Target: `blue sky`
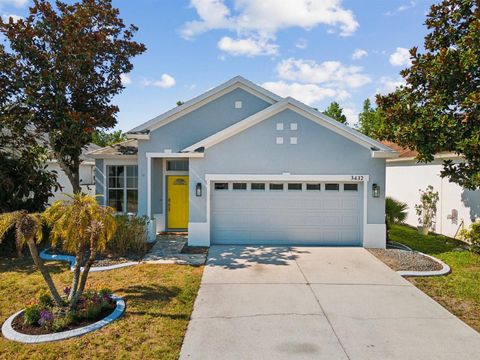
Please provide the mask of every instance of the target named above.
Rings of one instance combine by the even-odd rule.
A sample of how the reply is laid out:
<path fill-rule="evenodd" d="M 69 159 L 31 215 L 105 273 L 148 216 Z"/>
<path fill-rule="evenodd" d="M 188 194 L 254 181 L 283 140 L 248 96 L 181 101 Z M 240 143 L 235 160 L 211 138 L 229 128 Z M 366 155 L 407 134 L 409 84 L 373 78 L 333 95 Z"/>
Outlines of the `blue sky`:
<path fill-rule="evenodd" d="M 114 0 L 113 5 L 118 7 L 124 20 L 139 27 L 136 39 L 146 45 L 148 51 L 133 60 L 135 69 L 124 77 L 125 91 L 113 100 L 120 106 L 117 128 L 126 131 L 175 106 L 176 101 L 189 99 L 239 74 L 283 96 L 290 96 L 322 110 L 332 101 L 338 101 L 345 110 L 350 125 L 354 125 L 364 100 L 373 97 L 375 93 L 389 92 L 403 81 L 398 72 L 409 64 L 407 49 L 417 45 L 421 50 L 426 30 L 424 26 L 425 16 L 433 1 L 424 0 L 190 0 Z M 0 0 L 0 13 L 2 17 L 27 15 L 30 0 Z"/>

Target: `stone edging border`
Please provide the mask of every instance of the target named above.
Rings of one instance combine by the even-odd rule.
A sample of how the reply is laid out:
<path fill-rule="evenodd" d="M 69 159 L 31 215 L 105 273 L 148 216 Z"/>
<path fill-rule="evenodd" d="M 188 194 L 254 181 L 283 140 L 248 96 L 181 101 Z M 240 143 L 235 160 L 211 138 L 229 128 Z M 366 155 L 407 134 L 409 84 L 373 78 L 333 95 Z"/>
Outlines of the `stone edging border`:
<path fill-rule="evenodd" d="M 47 253 L 47 248 L 40 253 L 40 258 L 44 260 L 51 261 L 60 261 L 69 262 L 70 266 L 70 270 L 73 271 L 75 266 L 75 257 L 70 255 L 52 255 Z M 105 266 L 91 267 L 90 272 L 106 271 L 126 267 L 140 264 L 140 262 L 124 262 L 126 263 L 121 263 L 113 265 Z M 83 271 L 83 266 L 81 270 Z"/>
<path fill-rule="evenodd" d="M 398 274 L 402 276 L 411 277 L 424 277 L 441 276 L 449 274 L 451 272 L 451 268 L 447 264 L 440 260 L 432 256 L 422 253 L 423 252 L 413 251 L 415 252 L 429 258 L 443 266 L 441 270 L 429 271 L 397 271 Z"/>
<path fill-rule="evenodd" d="M 14 330 L 12 326 L 12 323 L 15 318 L 24 311 L 24 309 L 10 316 L 2 325 L 2 333 L 5 338 L 10 340 L 28 344 L 50 342 L 62 340 L 83 335 L 99 329 L 119 318 L 124 312 L 126 307 L 125 302 L 121 297 L 114 297 L 116 300 L 116 308 L 110 315 L 92 324 L 79 328 L 56 333 L 40 335 L 30 335 L 21 333 Z"/>

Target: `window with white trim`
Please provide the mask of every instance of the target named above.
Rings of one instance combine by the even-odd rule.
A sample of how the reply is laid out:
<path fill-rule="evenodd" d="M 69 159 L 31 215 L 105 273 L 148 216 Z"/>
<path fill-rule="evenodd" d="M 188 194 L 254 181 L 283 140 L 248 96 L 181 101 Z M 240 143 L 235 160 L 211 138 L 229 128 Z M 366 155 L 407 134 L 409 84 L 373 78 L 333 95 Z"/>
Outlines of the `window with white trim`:
<path fill-rule="evenodd" d="M 302 189 L 302 184 L 300 183 L 288 183 L 288 190 L 291 191 L 301 191 Z"/>
<path fill-rule="evenodd" d="M 256 190 L 265 190 L 265 183 L 252 183 L 251 186 L 251 190 L 255 191 Z"/>
<path fill-rule="evenodd" d="M 344 191 L 358 191 L 358 184 L 354 183 L 355 184 L 350 183 L 346 183 L 345 185 L 344 183 Z"/>
<path fill-rule="evenodd" d="M 306 184 L 306 190 L 309 191 L 321 191 L 321 184 Z"/>
<path fill-rule="evenodd" d="M 228 190 L 229 188 L 229 184 L 227 183 L 215 183 L 214 185 L 214 189 L 217 190 Z"/>
<path fill-rule="evenodd" d="M 235 181 L 232 185 L 232 189 L 235 190 L 247 190 L 247 184 L 245 183 L 235 183 Z"/>
<path fill-rule="evenodd" d="M 298 141 L 297 138 L 298 137 L 290 137 L 290 144 L 295 145 L 296 145 Z"/>
<path fill-rule="evenodd" d="M 283 137 L 276 137 L 276 144 L 283 144 Z"/>
<path fill-rule="evenodd" d="M 136 213 L 138 209 L 138 166 L 134 165 L 110 165 L 108 168 L 108 181 L 107 204 L 112 207 L 118 212 L 125 213 Z"/>
<path fill-rule="evenodd" d="M 276 130 L 280 130 L 278 131 L 284 130 L 284 125 L 281 121 L 280 123 L 276 123 Z"/>
<path fill-rule="evenodd" d="M 167 171 L 188 171 L 189 169 L 189 161 L 187 160 L 167 160 L 167 164 L 166 165 Z"/>
<path fill-rule="evenodd" d="M 290 123 L 290 130 L 295 131 L 298 129 L 298 124 L 296 123 Z"/>
<path fill-rule="evenodd" d="M 269 185 L 269 189 L 275 191 L 283 190 L 284 188 L 284 184 L 282 183 L 270 183 Z"/>
<path fill-rule="evenodd" d="M 337 183 L 328 183 L 326 184 L 325 185 L 325 190 L 328 191 L 339 191 L 339 184 Z"/>

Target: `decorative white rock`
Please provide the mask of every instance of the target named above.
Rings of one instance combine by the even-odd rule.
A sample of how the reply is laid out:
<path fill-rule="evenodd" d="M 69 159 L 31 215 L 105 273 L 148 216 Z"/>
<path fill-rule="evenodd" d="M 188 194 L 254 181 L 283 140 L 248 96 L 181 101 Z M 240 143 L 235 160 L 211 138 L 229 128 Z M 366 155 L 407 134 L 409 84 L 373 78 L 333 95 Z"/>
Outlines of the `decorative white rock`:
<path fill-rule="evenodd" d="M 10 340 L 25 343 L 40 343 L 57 341 L 79 336 L 92 332 L 101 328 L 119 318 L 125 312 L 125 301 L 119 297 L 113 297 L 116 301 L 116 308 L 111 314 L 101 320 L 87 326 L 71 330 L 49 334 L 39 335 L 31 335 L 20 333 L 13 329 L 12 324 L 15 318 L 23 312 L 24 310 L 19 311 L 8 318 L 4 323 L 2 327 L 2 333 L 4 337 Z"/>

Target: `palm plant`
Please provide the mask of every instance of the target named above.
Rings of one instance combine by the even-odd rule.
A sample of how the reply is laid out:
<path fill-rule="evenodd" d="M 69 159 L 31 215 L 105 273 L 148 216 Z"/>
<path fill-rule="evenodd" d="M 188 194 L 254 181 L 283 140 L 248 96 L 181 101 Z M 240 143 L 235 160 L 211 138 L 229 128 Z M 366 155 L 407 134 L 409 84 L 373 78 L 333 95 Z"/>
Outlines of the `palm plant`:
<path fill-rule="evenodd" d="M 19 211 L 8 213 L 0 214 L 0 242 L 10 228 L 15 227 L 15 235 L 17 244 L 27 244 L 35 264 L 41 273 L 57 306 L 62 308 L 65 304 L 54 284 L 50 275 L 39 255 L 36 244 L 42 240 L 42 227 L 47 222 L 51 227 L 50 237 L 53 246 L 61 243 L 62 250 L 75 254 L 76 260 L 71 288 L 67 298 L 69 307 L 73 309 L 84 291 L 89 272 L 98 252 L 104 251 L 107 243 L 113 238 L 116 227 L 113 208 L 100 206 L 94 197 L 78 193 L 65 200 L 58 200 L 42 214 L 30 214 L 25 211 Z"/>
<path fill-rule="evenodd" d="M 43 219 L 41 214 L 30 214 L 25 211 L 17 211 L 13 212 L 0 214 L 0 242 L 2 241 L 8 231 L 13 227 L 15 228 L 15 239 L 17 248 L 22 248 L 25 243 L 27 244 L 35 265 L 36 265 L 44 279 L 52 295 L 53 300 L 57 306 L 62 306 L 63 304 L 62 298 L 58 292 L 48 271 L 40 257 L 36 246 L 35 237 L 39 243 L 43 235 L 42 231 Z"/>
<path fill-rule="evenodd" d="M 386 197 L 385 202 L 385 217 L 386 229 L 387 241 L 389 241 L 389 233 L 390 229 L 393 224 L 401 224 L 406 220 L 407 216 L 407 212 L 408 206 L 407 204 L 394 199 L 390 197 Z"/>
<path fill-rule="evenodd" d="M 68 296 L 69 306 L 73 308 L 84 291 L 87 278 L 91 267 L 98 253 L 104 251 L 108 242 L 111 240 L 115 232 L 116 224 L 114 215 L 115 211 L 112 207 L 101 207 L 94 197 L 78 193 L 70 197 L 70 200 L 64 201 L 57 201 L 49 208 L 45 211 L 43 215 L 46 221 L 52 226 L 51 231 L 51 242 L 54 247 L 61 241 L 61 246 L 64 251 L 75 254 L 76 260 L 72 284 Z M 84 266 L 82 273 L 82 265 Z"/>

